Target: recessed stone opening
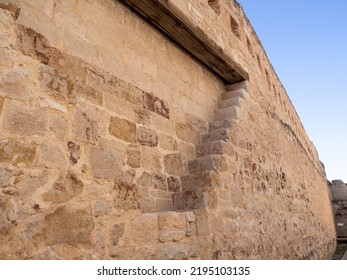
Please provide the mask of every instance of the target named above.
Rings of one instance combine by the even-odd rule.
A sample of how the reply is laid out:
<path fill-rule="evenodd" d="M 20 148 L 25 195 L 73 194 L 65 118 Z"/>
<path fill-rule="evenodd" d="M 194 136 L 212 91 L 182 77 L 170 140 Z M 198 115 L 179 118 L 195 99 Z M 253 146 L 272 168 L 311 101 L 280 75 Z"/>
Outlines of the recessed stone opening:
<path fill-rule="evenodd" d="M 217 15 L 220 15 L 221 10 L 220 9 L 220 4 L 219 0 L 208 0 L 208 4 L 213 10 Z"/>
<path fill-rule="evenodd" d="M 240 30 L 238 22 L 231 16 L 230 17 L 230 23 L 231 29 L 234 35 L 239 38 L 241 37 L 240 32 Z"/>

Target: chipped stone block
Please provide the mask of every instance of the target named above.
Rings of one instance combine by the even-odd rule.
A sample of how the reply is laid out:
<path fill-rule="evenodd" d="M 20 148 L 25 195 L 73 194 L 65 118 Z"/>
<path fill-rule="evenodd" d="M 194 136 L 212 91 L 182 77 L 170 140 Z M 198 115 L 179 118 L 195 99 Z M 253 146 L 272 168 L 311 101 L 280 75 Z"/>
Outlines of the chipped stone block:
<path fill-rule="evenodd" d="M 138 146 L 134 145 L 129 145 L 126 150 L 127 157 L 126 161 L 127 165 L 133 168 L 139 168 L 141 165 L 141 150 Z"/>
<path fill-rule="evenodd" d="M 137 142 L 141 145 L 152 147 L 154 147 L 158 146 L 158 138 L 157 134 L 154 130 L 148 129 L 144 127 L 139 127 L 138 129 Z"/>
<path fill-rule="evenodd" d="M 47 111 L 42 108 L 31 107 L 14 104 L 10 104 L 6 109 L 3 115 L 3 126 L 5 130 L 9 132 L 14 134 L 18 134 L 23 136 L 46 135 L 48 127 L 48 118 Z"/>
<path fill-rule="evenodd" d="M 188 170 L 187 169 L 187 163 L 184 159 L 182 154 L 178 153 L 180 154 L 169 154 L 164 156 L 164 169 L 166 173 L 174 175 L 182 176 L 186 174 L 187 174 Z"/>
<path fill-rule="evenodd" d="M 136 143 L 136 134 L 137 136 L 136 124 L 130 121 L 125 119 L 121 119 L 117 117 L 112 116 L 110 119 L 110 124 L 108 128 L 109 129 L 109 133 L 117 138 L 118 138 L 130 143 Z"/>
<path fill-rule="evenodd" d="M 140 244 L 157 241 L 158 239 L 158 214 L 154 213 L 144 213 L 146 214 L 141 214 L 141 215 L 134 218 L 131 222 L 131 230 L 134 242 Z"/>
<path fill-rule="evenodd" d="M 15 198 L 4 197 L 0 197 L 0 236 L 5 235 L 6 235 L 10 232 L 12 228 L 14 228 L 16 223 L 17 217 L 17 212 L 18 210 L 17 205 L 14 199 Z"/>
<path fill-rule="evenodd" d="M 155 199 L 155 203 L 156 211 L 160 212 L 163 211 L 169 211 L 173 210 L 173 205 L 171 197 L 169 198 L 171 199 L 165 199 L 157 198 Z"/>
<path fill-rule="evenodd" d="M 66 168 L 67 162 L 67 158 L 65 153 L 63 149 L 59 146 L 55 145 L 51 142 L 44 142 L 41 146 L 39 150 L 39 154 L 36 163 L 37 166 L 47 167 L 51 168 L 55 168 L 64 170 Z"/>
<path fill-rule="evenodd" d="M 195 145 L 183 142 L 178 142 L 177 146 L 177 150 L 186 156 L 187 160 L 194 160 L 196 158 Z"/>

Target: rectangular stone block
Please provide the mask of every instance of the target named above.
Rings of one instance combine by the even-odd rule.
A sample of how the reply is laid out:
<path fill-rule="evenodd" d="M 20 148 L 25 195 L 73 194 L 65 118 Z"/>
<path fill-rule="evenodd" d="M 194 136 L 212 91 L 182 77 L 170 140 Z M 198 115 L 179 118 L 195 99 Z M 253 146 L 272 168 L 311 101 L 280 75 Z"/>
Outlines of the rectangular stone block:
<path fill-rule="evenodd" d="M 149 170 L 156 171 L 161 171 L 162 167 L 162 157 L 163 157 L 160 151 L 155 148 L 148 147 L 146 146 L 142 146 L 141 149 L 142 150 L 141 167 L 145 168 Z"/>
<path fill-rule="evenodd" d="M 157 133 L 153 130 L 144 127 L 140 127 L 138 128 L 137 139 L 138 137 L 137 142 L 141 145 L 152 147 L 154 147 L 158 146 L 158 137 Z"/>
<path fill-rule="evenodd" d="M 14 134 L 25 136 L 43 135 L 47 135 L 48 125 L 48 116 L 47 112 L 44 108 L 23 106 L 15 103 L 10 103 L 4 111 L 3 116 L 3 124 L 4 130 Z"/>
<path fill-rule="evenodd" d="M 188 170 L 187 162 L 184 158 L 184 156 L 180 153 L 176 154 L 168 154 L 164 156 L 164 168 L 165 172 L 169 174 L 174 175 L 182 176 L 187 174 Z"/>
<path fill-rule="evenodd" d="M 159 133 L 158 137 L 159 141 L 159 147 L 164 148 L 162 149 L 173 151 L 177 149 L 177 141 L 171 136 L 164 133 Z"/>
<path fill-rule="evenodd" d="M 129 145 L 126 150 L 127 157 L 126 161 L 127 165 L 133 168 L 139 168 L 141 165 L 141 148 L 136 145 Z"/>
<path fill-rule="evenodd" d="M 137 244 L 144 244 L 150 242 L 154 242 L 158 240 L 158 214 L 154 213 L 146 213 L 138 216 L 133 219 L 130 224 L 131 224 L 131 229 L 132 237 L 133 241 Z"/>
<path fill-rule="evenodd" d="M 143 104 L 144 108 L 145 108 L 162 116 L 165 118 L 169 119 L 170 117 L 170 112 L 169 105 L 163 100 L 158 97 L 157 97 L 150 93 L 145 92 L 143 97 L 144 99 Z"/>
<path fill-rule="evenodd" d="M 136 124 L 128 120 L 112 116 L 110 119 L 110 124 L 108 128 L 110 134 L 118 138 L 130 143 L 136 143 L 136 138 L 137 133 Z"/>
<path fill-rule="evenodd" d="M 37 166 L 52 168 L 56 168 L 62 170 L 66 169 L 67 163 L 67 155 L 65 151 L 60 147 L 51 142 L 45 142 L 40 146 L 38 156 L 36 163 Z"/>

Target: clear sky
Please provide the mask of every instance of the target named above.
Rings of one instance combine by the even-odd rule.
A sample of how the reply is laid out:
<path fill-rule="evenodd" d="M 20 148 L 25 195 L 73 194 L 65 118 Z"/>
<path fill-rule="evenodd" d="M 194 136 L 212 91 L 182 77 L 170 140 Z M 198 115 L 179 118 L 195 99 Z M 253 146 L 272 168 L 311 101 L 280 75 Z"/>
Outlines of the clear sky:
<path fill-rule="evenodd" d="M 341 179 L 347 182 L 347 0 L 238 0 L 254 28 L 272 64 L 287 92 L 310 138 L 316 146 L 321 160 L 325 164 L 328 180 Z"/>

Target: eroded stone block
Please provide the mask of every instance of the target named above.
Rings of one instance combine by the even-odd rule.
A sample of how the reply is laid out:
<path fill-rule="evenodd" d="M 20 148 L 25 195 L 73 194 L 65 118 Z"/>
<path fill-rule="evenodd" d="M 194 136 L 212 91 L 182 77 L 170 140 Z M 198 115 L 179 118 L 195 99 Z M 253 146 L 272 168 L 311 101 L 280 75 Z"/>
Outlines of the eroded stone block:
<path fill-rule="evenodd" d="M 127 158 L 126 162 L 128 166 L 129 166 L 133 168 L 139 168 L 141 165 L 141 150 L 138 146 L 134 145 L 129 145 L 126 150 Z"/>
<path fill-rule="evenodd" d="M 139 216 L 138 216 L 131 221 L 131 230 L 134 242 L 140 244 L 156 241 L 158 240 L 158 214 L 154 213 L 146 213 Z"/>
<path fill-rule="evenodd" d="M 168 119 L 170 118 L 170 110 L 168 104 L 163 100 L 158 97 L 157 97 L 150 93 L 146 93 L 146 91 L 143 96 L 144 99 L 143 104 L 144 108 L 145 108 L 162 116 Z"/>
<path fill-rule="evenodd" d="M 36 164 L 38 166 L 53 168 L 62 169 L 63 171 L 66 167 L 67 163 L 67 158 L 63 149 L 49 141 L 43 143 L 40 148 L 39 151 L 39 155 Z"/>
<path fill-rule="evenodd" d="M 157 134 L 154 130 L 148 129 L 144 127 L 139 127 L 138 132 L 138 136 L 137 134 L 138 139 L 137 140 L 140 145 L 148 146 L 150 147 L 154 147 L 158 146 L 158 138 Z"/>
<path fill-rule="evenodd" d="M 162 161 L 161 163 L 162 155 L 157 149 L 145 146 L 142 146 L 141 151 L 142 149 L 141 167 L 147 168 L 147 169 L 155 171 L 161 171 L 162 167 Z"/>
<path fill-rule="evenodd" d="M 167 178 L 168 190 L 171 192 L 177 192 L 181 191 L 181 183 L 179 179 L 175 177 L 171 176 Z"/>
<path fill-rule="evenodd" d="M 25 142 L 21 142 L 13 139 L 2 139 L 4 140 L 0 140 L 0 162 L 11 162 L 13 165 L 26 166 L 28 167 L 33 165 L 36 153 L 36 147 L 34 146 L 29 145 Z"/>
<path fill-rule="evenodd" d="M 165 172 L 169 174 L 181 176 L 187 174 L 187 163 L 184 159 L 182 154 L 169 154 L 164 156 L 164 168 Z"/>

